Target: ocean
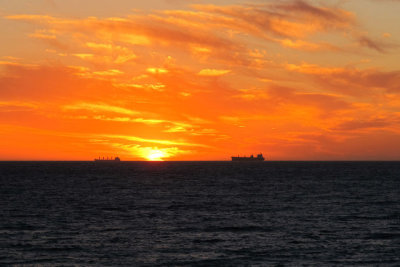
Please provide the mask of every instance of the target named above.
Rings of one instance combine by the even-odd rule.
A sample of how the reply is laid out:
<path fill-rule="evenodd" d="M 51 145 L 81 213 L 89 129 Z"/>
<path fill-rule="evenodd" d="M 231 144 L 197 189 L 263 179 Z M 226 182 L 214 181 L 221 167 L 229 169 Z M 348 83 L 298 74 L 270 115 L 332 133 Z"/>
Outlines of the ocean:
<path fill-rule="evenodd" d="M 400 162 L 124 162 L 112 164 L 88 162 L 0 162 L 0 266 L 7 266 L 371 266 L 400 266 Z"/>

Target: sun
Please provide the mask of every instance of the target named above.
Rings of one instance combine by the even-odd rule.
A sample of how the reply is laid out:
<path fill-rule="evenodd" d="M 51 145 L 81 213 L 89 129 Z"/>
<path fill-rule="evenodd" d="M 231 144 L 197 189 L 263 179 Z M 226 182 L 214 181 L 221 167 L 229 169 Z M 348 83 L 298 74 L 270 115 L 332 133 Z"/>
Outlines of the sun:
<path fill-rule="evenodd" d="M 156 149 L 152 149 L 148 151 L 148 152 L 145 156 L 147 160 L 152 161 L 163 161 L 162 157 L 163 158 L 167 156 L 163 151 Z"/>

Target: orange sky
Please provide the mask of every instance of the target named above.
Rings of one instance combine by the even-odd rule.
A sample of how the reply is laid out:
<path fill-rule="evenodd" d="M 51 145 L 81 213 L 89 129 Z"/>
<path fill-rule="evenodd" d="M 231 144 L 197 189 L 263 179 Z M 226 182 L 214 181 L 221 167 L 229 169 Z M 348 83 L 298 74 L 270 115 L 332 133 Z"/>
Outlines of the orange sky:
<path fill-rule="evenodd" d="M 202 1 L 158 0 L 139 1 L 117 0 L 56 0 L 18 1 L 0 0 L 0 160 L 90 160 L 99 156 L 120 156 L 122 160 L 229 160 L 231 155 L 247 155 L 262 152 L 269 160 L 400 160 L 400 1 L 392 0 L 306 1 L 299 0 L 277 1 L 232 1 L 218 0 Z"/>

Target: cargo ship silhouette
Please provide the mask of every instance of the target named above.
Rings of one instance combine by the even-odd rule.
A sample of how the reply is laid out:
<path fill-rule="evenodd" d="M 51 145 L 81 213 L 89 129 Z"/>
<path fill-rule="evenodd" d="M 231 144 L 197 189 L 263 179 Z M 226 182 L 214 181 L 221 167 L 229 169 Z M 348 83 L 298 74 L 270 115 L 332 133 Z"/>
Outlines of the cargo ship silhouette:
<path fill-rule="evenodd" d="M 106 157 L 108 158 L 103 157 L 103 158 L 100 157 L 93 160 L 96 162 L 119 162 L 121 161 L 119 157 L 118 157 L 113 158 L 115 159 L 111 158 Z"/>
<path fill-rule="evenodd" d="M 247 162 L 260 161 L 264 161 L 265 159 L 262 154 L 263 153 L 261 153 L 256 156 L 258 157 L 254 157 L 252 154 L 250 157 L 244 157 L 246 156 L 242 157 L 238 156 L 236 157 L 232 156 L 232 161 L 243 161 Z"/>

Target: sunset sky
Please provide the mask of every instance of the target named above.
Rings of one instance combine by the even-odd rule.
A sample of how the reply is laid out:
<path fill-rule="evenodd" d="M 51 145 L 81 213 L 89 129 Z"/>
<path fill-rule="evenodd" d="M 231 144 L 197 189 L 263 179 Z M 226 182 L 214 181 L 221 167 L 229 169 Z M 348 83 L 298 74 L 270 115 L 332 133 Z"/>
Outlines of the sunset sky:
<path fill-rule="evenodd" d="M 185 0 L 0 0 L 0 160 L 91 160 L 99 156 L 119 156 L 123 160 L 230 160 L 230 156 L 263 153 L 268 160 L 400 160 L 400 0 L 281 1 Z"/>

